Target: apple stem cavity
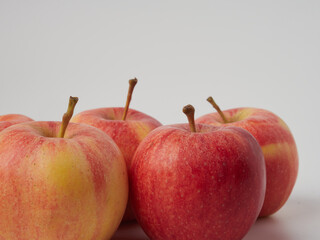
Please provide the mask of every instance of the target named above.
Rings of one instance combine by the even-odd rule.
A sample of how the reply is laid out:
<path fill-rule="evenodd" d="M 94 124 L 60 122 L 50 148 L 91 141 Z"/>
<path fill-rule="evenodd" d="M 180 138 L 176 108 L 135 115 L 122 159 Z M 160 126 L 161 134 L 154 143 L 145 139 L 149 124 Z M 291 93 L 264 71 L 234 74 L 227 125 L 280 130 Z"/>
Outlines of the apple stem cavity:
<path fill-rule="evenodd" d="M 134 88 L 138 81 L 135 77 L 134 79 L 130 79 L 129 82 L 129 87 L 127 97 L 126 103 L 123 114 L 122 119 L 122 120 L 126 120 L 127 114 L 129 107 L 131 101 L 132 95 Z"/>
<path fill-rule="evenodd" d="M 190 104 L 185 106 L 184 105 L 183 112 L 186 116 L 187 116 L 191 132 L 196 132 L 196 127 L 194 118 L 195 108 L 191 105 Z"/>
<path fill-rule="evenodd" d="M 221 110 L 219 106 L 215 103 L 214 99 L 210 96 L 210 97 L 207 98 L 207 100 L 215 109 L 219 114 L 223 120 L 224 123 L 228 123 L 228 120 L 227 119 Z"/>
<path fill-rule="evenodd" d="M 65 133 L 68 125 L 73 115 L 74 109 L 78 101 L 78 99 L 79 98 L 70 96 L 69 100 L 69 104 L 68 107 L 67 112 L 63 115 L 62 122 L 58 136 L 60 138 L 64 138 Z"/>

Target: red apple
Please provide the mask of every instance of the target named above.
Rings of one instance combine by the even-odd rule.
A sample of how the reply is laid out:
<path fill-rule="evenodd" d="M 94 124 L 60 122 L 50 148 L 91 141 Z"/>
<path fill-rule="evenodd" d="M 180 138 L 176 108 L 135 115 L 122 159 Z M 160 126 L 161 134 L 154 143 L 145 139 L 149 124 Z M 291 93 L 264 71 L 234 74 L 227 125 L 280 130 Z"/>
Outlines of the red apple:
<path fill-rule="evenodd" d="M 210 124 L 216 126 L 236 126 L 247 130 L 254 136 L 260 145 L 264 154 L 266 164 L 267 180 L 266 194 L 263 206 L 261 211 L 260 216 L 267 216 L 272 214 L 279 210 L 285 203 L 289 197 L 296 181 L 298 170 L 298 155 L 296 145 L 293 136 L 284 121 L 274 114 L 266 110 L 254 108 L 240 108 L 227 110 L 222 112 L 210 96 L 207 100 L 217 109 L 218 113 L 213 113 L 205 115 L 197 119 L 196 122 Z"/>
<path fill-rule="evenodd" d="M 134 156 L 130 170 L 129 179 L 132 206 L 139 223 L 150 239 L 165 240 L 171 239 L 188 240 L 241 240 L 255 221 L 261 209 L 264 197 L 266 180 L 264 159 L 260 146 L 250 133 L 240 128 L 234 127 L 215 127 L 203 124 L 194 125 L 193 116 L 193 107 L 189 105 L 183 108 L 189 119 L 190 128 L 185 124 L 180 124 L 160 127 L 151 132 L 140 144 Z"/>
<path fill-rule="evenodd" d="M 85 111 L 78 114 L 71 120 L 72 122 L 83 123 L 93 126 L 103 131 L 113 139 L 119 147 L 125 159 L 128 170 L 131 163 L 132 158 L 138 146 L 148 133 L 161 125 L 157 120 L 141 112 L 129 108 L 131 97 L 134 87 L 137 82 L 137 79 L 131 79 L 129 82 L 129 88 L 127 100 L 125 108 L 116 107 L 110 108 L 101 108 Z M 129 205 L 124 217 L 124 221 L 134 220 L 134 216 Z"/>
<path fill-rule="evenodd" d="M 32 121 L 34 120 L 26 116 L 18 114 L 7 114 L 5 115 L 1 115 L 0 118 L 0 132 L 4 129 L 12 125 L 24 122 Z"/>
<path fill-rule="evenodd" d="M 68 112 L 64 116 L 63 122 L 31 122 L 18 124 L 4 130 L 0 134 L 0 239 L 17 240 L 23 239 L 70 240 L 80 239 L 85 240 L 102 240 L 109 239 L 117 228 L 122 218 L 127 203 L 128 189 L 128 182 L 125 162 L 119 149 L 111 138 L 98 129 L 85 125 L 72 123 L 68 125 L 77 99 L 72 98 Z"/>

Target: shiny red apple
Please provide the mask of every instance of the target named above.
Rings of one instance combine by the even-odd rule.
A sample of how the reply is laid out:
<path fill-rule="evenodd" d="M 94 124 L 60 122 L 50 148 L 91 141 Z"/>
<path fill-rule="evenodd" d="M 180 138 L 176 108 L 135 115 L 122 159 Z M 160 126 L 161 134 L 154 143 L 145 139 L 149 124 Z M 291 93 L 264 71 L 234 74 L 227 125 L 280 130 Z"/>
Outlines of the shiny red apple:
<path fill-rule="evenodd" d="M 71 121 L 78 123 L 84 123 L 97 128 L 109 135 L 119 147 L 125 159 L 129 171 L 132 158 L 139 144 L 147 135 L 151 131 L 162 124 L 150 116 L 138 111 L 129 108 L 130 103 L 133 90 L 137 82 L 137 79 L 131 79 L 129 82 L 129 87 L 126 105 L 125 108 L 118 107 L 102 108 L 95 109 L 84 111 L 76 115 Z M 134 220 L 134 216 L 129 206 L 128 207 L 124 217 L 124 221 Z"/>
<path fill-rule="evenodd" d="M 0 115 L 0 132 L 4 129 L 12 125 L 24 122 L 32 121 L 34 120 L 26 116 L 19 114 L 7 114 L 5 115 Z"/>
<path fill-rule="evenodd" d="M 201 117 L 196 120 L 197 123 L 201 123 L 210 124 L 216 126 L 235 126 L 240 127 L 248 131 L 256 138 L 262 149 L 266 163 L 267 181 L 266 194 L 263 206 L 260 215 L 261 217 L 271 215 L 280 209 L 285 203 L 289 197 L 294 187 L 298 171 L 298 157 L 297 148 L 293 136 L 285 122 L 280 118 L 271 112 L 263 109 L 251 108 L 239 108 L 227 110 L 222 112 L 210 96 L 208 100 L 216 109 L 219 113 L 211 113 Z"/>
<path fill-rule="evenodd" d="M 260 146 L 250 133 L 240 128 L 234 127 L 218 127 L 202 124 L 194 124 L 193 114 L 194 110 L 192 106 L 188 105 L 183 110 L 188 116 L 190 128 L 185 124 L 180 124 L 160 127 L 151 132 L 140 144 L 134 156 L 130 170 L 130 192 L 133 209 L 139 223 L 150 239 L 165 240 L 173 239 L 186 240 L 241 240 L 256 220 L 261 209 L 265 194 L 266 177 L 265 172 L 265 164 Z"/>

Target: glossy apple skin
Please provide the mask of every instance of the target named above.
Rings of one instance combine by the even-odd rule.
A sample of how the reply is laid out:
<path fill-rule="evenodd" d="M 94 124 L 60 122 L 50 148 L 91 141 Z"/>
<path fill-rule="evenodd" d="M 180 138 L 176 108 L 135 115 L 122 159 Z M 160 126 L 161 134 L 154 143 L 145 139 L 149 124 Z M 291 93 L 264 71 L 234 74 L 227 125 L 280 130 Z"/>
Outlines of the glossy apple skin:
<path fill-rule="evenodd" d="M 124 108 L 100 108 L 82 112 L 73 117 L 72 122 L 84 123 L 97 128 L 103 131 L 111 137 L 116 143 L 119 147 L 125 159 L 127 166 L 128 171 L 129 169 L 132 158 L 137 148 L 140 143 L 146 136 L 149 132 L 158 127 L 162 124 L 150 116 L 138 111 L 131 109 L 129 109 L 126 120 L 125 121 L 121 120 L 123 114 Z M 132 210 L 128 205 L 126 212 L 124 216 L 124 221 L 129 221 L 135 219 Z"/>
<path fill-rule="evenodd" d="M 5 115 L 0 115 L 0 132 L 6 128 L 12 125 L 24 122 L 32 121 L 34 120 L 26 116 L 19 114 L 7 114 Z"/>
<path fill-rule="evenodd" d="M 86 240 L 102 240 L 109 239 L 116 230 L 122 218 L 127 203 L 128 191 L 128 183 L 126 167 L 122 154 L 112 139 L 101 131 L 86 125 L 70 123 L 68 127 L 64 138 L 56 138 L 60 128 L 60 122 L 30 122 L 18 124 L 4 130 L 0 134 L 0 239 L 21 240 L 33 239 L 38 240 L 73 240 L 77 239 Z"/>
<path fill-rule="evenodd" d="M 241 240 L 255 221 L 261 209 L 265 193 L 265 186 L 266 182 L 265 167 L 262 151 L 255 139 L 246 131 L 240 128 L 232 127 L 215 127 L 208 125 L 197 125 L 197 133 L 189 132 L 189 126 L 184 124 L 180 125 L 164 126 L 154 130 L 142 141 L 134 156 L 130 170 L 130 192 L 133 209 L 139 222 L 143 229 L 151 239 L 164 240 L 172 239 L 187 240 Z"/>
<path fill-rule="evenodd" d="M 218 126 L 236 126 L 247 130 L 254 136 L 259 143 L 263 151 L 266 164 L 267 180 L 267 184 L 265 200 L 260 215 L 260 217 L 268 216 L 276 212 L 285 204 L 291 193 L 296 181 L 298 170 L 298 157 L 297 148 L 293 136 L 284 121 L 274 114 L 266 110 L 254 108 L 239 108 L 222 111 L 231 122 L 226 124 L 224 124 L 218 113 L 213 113 L 202 116 L 195 121 L 198 123 L 203 123 Z"/>

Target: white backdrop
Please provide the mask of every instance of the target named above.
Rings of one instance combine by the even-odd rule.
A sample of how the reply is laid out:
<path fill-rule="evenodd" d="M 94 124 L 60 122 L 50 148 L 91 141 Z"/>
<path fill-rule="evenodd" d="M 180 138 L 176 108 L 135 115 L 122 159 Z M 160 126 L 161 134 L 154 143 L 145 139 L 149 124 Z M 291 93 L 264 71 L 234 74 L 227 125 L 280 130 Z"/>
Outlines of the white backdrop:
<path fill-rule="evenodd" d="M 320 229 L 315 226 L 320 220 L 320 194 L 319 181 L 320 155 L 318 150 L 320 143 L 319 113 L 320 51 L 320 1 L 303 0 L 253 1 L 97 1 L 0 0 L 0 114 L 17 113 L 24 114 L 36 120 L 59 120 L 66 109 L 69 95 L 80 97 L 76 112 L 99 107 L 124 106 L 129 78 L 136 77 L 140 80 L 136 87 L 131 106 L 156 118 L 164 124 L 187 122 L 181 110 L 183 106 L 190 103 L 195 106 L 197 116 L 213 111 L 205 100 L 209 95 L 213 96 L 222 109 L 247 106 L 263 108 L 273 111 L 287 122 L 296 139 L 300 158 L 300 169 L 297 184 L 287 205 L 272 218 L 278 224 L 257 224 L 252 231 L 259 236 L 269 233 L 270 239 L 320 239 Z"/>

